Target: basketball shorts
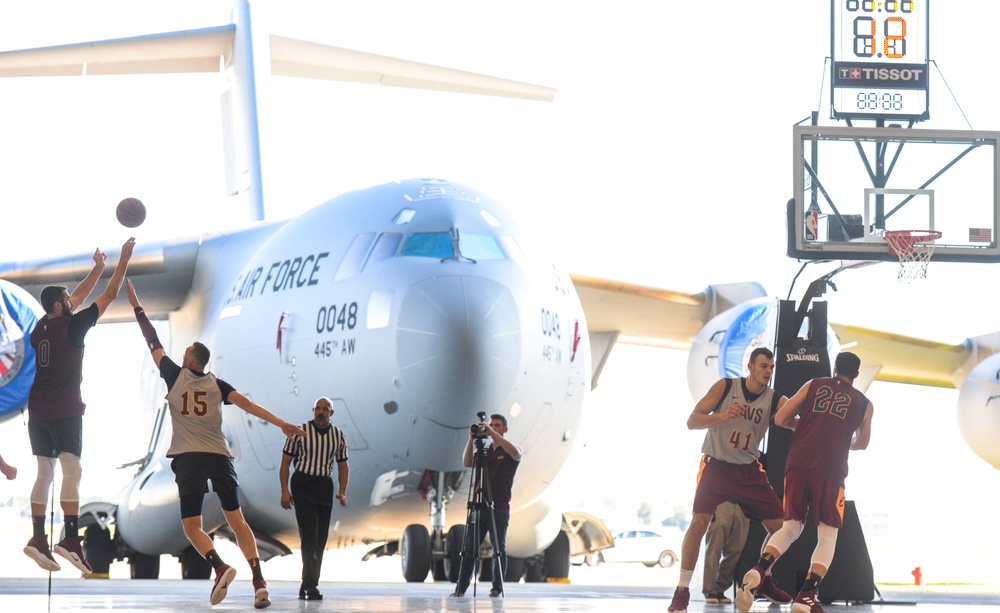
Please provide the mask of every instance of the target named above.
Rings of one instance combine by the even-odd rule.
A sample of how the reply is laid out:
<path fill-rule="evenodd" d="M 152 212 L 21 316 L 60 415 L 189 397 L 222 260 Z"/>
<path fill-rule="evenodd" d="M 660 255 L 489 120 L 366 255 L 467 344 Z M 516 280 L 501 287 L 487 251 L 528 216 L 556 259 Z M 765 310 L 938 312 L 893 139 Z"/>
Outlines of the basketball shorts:
<path fill-rule="evenodd" d="M 212 484 L 212 491 L 218 492 L 230 492 L 239 485 L 236 473 L 231 458 L 222 455 L 210 453 L 187 453 L 174 457 L 171 464 L 180 497 L 207 493 L 209 480 Z"/>
<path fill-rule="evenodd" d="M 82 415 L 69 418 L 46 420 L 29 419 L 28 426 L 29 439 L 33 455 L 54 458 L 64 451 L 82 458 Z"/>
<path fill-rule="evenodd" d="M 724 502 L 731 500 L 738 504 L 749 518 L 758 520 L 777 519 L 782 518 L 782 505 L 767 479 L 767 475 L 758 460 L 746 465 L 731 464 L 705 455 L 702 459 L 693 507 L 694 513 L 713 514 L 718 506 Z"/>
<path fill-rule="evenodd" d="M 786 471 L 784 482 L 784 519 L 805 522 L 811 507 L 816 524 L 822 523 L 838 529 L 842 527 L 845 501 L 843 486 L 827 477 L 824 473 L 812 469 L 799 468 Z"/>

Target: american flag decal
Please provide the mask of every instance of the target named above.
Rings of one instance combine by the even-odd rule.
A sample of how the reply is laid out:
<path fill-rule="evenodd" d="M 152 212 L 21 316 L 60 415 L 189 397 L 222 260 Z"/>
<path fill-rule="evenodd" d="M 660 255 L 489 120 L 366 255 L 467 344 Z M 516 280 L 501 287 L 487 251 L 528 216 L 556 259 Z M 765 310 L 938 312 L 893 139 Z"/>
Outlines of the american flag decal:
<path fill-rule="evenodd" d="M 992 228 L 969 228 L 969 242 L 990 243 L 992 242 Z"/>

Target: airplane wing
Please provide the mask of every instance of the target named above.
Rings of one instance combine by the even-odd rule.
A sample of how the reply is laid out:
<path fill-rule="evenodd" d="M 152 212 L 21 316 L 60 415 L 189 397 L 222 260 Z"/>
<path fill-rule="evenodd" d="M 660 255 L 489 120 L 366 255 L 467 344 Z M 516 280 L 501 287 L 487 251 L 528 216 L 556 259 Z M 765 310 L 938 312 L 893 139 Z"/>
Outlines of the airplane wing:
<path fill-rule="evenodd" d="M 880 331 L 856 326 L 832 323 L 831 327 L 836 331 L 840 344 L 861 357 L 863 371 L 877 368 L 874 378 L 882 381 L 950 388 L 959 388 L 972 369 L 985 358 L 1000 351 L 1000 333 L 993 333 L 967 339 L 957 344 L 950 344 Z"/>
<path fill-rule="evenodd" d="M 0 52 L 0 77 L 111 75 L 150 73 L 178 73 L 219 72 L 231 59 L 236 25 L 223 26 L 39 48 Z M 280 36 L 271 34 L 270 39 L 271 67 L 273 74 L 360 83 L 548 101 L 552 100 L 557 90 L 551 88 L 475 73 Z"/>
<path fill-rule="evenodd" d="M 594 386 L 614 343 L 624 343 L 687 350 L 702 327 L 714 316 L 742 302 L 768 295 L 758 283 L 741 283 L 712 285 L 697 293 L 687 293 L 571 274 L 587 318 L 594 357 Z M 851 325 L 830 323 L 841 345 L 860 356 L 863 364 L 857 385 L 864 390 L 873 380 L 959 389 L 971 370 L 984 359 L 1000 351 L 1000 332 L 966 339 L 957 345 L 902 335 Z"/>
<path fill-rule="evenodd" d="M 168 313 L 178 310 L 187 299 L 193 283 L 196 259 L 201 245 L 201 240 L 175 241 L 136 246 L 128 270 L 128 275 L 142 298 L 142 305 L 151 319 L 164 319 Z M 93 252 L 48 259 L 0 263 L 0 279 L 15 283 L 37 300 L 43 288 L 50 285 L 64 285 L 71 290 L 90 273 L 93 267 Z M 122 291 L 118 299 L 111 304 L 101 320 L 107 323 L 134 320 L 133 310 Z M 101 280 L 91 295 L 90 301 L 103 290 L 118 264 L 118 252 L 109 252 L 106 267 Z"/>
<path fill-rule="evenodd" d="M 767 296 L 763 288 L 759 283 L 742 283 L 711 285 L 698 293 L 686 293 L 610 280 L 570 274 L 587 318 L 593 360 L 592 387 L 596 387 L 601 372 L 615 343 L 624 343 L 678 349 L 689 349 L 696 335 L 706 323 L 716 315 L 744 301 Z"/>

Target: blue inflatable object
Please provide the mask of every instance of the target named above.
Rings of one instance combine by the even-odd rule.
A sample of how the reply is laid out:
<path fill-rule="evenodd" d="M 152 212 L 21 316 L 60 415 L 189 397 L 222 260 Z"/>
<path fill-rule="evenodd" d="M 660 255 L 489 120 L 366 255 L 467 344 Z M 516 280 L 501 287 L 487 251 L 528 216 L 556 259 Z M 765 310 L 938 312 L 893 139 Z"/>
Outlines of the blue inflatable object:
<path fill-rule="evenodd" d="M 35 376 L 35 354 L 29 342 L 30 335 L 37 322 L 43 314 L 41 307 L 33 297 L 21 288 L 8 282 L 0 280 L 0 422 L 6 421 L 19 414 L 26 408 L 30 389 Z"/>

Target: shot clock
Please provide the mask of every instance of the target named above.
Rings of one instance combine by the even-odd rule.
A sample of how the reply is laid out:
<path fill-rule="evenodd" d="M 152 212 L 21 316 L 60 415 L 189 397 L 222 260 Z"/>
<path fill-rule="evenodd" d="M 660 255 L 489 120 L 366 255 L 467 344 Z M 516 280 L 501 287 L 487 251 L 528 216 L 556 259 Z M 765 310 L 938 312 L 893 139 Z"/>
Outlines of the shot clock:
<path fill-rule="evenodd" d="M 836 119 L 895 119 L 919 121 L 929 119 L 928 95 L 928 24 L 929 0 L 831 0 L 831 54 L 832 60 L 831 95 L 832 117 Z"/>

